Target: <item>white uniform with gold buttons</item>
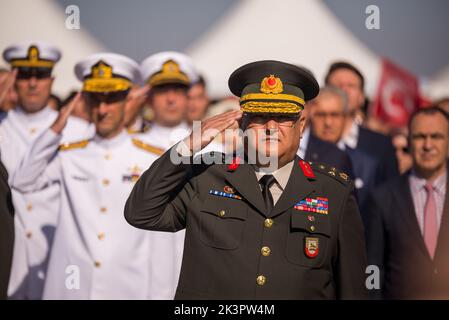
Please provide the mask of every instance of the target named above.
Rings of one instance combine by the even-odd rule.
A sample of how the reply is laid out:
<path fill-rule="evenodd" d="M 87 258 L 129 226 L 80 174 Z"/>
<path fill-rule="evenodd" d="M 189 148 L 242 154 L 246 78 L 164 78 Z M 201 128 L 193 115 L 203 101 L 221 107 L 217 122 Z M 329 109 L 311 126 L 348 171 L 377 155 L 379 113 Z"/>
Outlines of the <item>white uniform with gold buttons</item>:
<path fill-rule="evenodd" d="M 31 152 L 13 179 L 13 185 L 23 191 L 30 191 L 39 189 L 48 184 L 60 183 L 62 187 L 61 209 L 49 262 L 48 273 L 44 289 L 44 299 L 147 299 L 152 298 L 150 290 L 153 282 L 150 265 L 152 257 L 153 244 L 150 233 L 132 227 L 124 220 L 123 209 L 127 198 L 140 174 L 150 166 L 160 152 L 156 149 L 152 152 L 149 147 L 136 140 L 125 131 L 110 140 L 96 136 L 92 139 L 58 149 L 61 137 L 50 130 L 46 130 L 35 143 Z"/>
<path fill-rule="evenodd" d="M 163 151 L 134 138 L 123 130 L 116 136 L 107 139 L 97 135 L 93 139 L 65 145 L 58 151 L 61 137 L 48 128 L 37 140 L 12 179 L 12 186 L 24 192 L 36 190 L 48 184 L 59 183 L 62 187 L 60 214 L 56 230 L 54 243 L 49 260 L 48 275 L 44 289 L 44 299 L 148 299 L 155 298 L 152 292 L 153 285 L 160 280 L 153 277 L 152 266 L 153 234 L 133 228 L 125 221 L 123 210 L 126 200 L 139 176 Z M 101 53 L 89 57 L 75 65 L 75 72 L 78 78 L 83 81 L 83 91 L 104 94 L 126 90 L 140 77 L 138 65 L 129 58 L 117 54 Z"/>
<path fill-rule="evenodd" d="M 14 252 L 8 291 L 8 295 L 15 299 L 41 299 L 49 252 L 52 241 L 60 203 L 59 204 L 60 186 L 52 185 L 35 193 L 22 194 L 12 189 L 13 201 L 15 209 L 15 235 Z M 37 136 L 50 126 L 57 116 L 57 112 L 47 106 L 35 113 L 27 113 L 18 105 L 6 114 L 0 124 L 0 141 L 1 159 L 8 171 L 10 178 L 27 150 Z M 30 55 L 29 44 L 18 45 L 7 48 L 4 52 L 4 58 L 14 66 L 14 64 L 25 65 L 29 63 L 39 64 L 41 59 L 45 59 L 44 63 L 54 63 L 59 60 L 60 54 L 58 49 L 45 44 L 33 42 L 33 46 L 37 49 L 38 55 L 28 59 L 27 54 Z M 63 141 L 67 142 L 90 138 L 94 132 L 92 127 L 85 120 L 70 117 L 63 135 Z"/>

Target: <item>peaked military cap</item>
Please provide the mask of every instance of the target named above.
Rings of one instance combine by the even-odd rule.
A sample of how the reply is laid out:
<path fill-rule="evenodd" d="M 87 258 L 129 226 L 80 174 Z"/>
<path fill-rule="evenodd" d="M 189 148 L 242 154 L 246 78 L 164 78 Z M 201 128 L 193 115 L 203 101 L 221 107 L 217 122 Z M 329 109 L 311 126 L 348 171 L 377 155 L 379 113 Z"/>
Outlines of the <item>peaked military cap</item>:
<path fill-rule="evenodd" d="M 230 89 L 233 94 L 240 97 L 240 104 L 242 112 L 251 113 L 297 114 L 304 108 L 305 102 L 316 97 L 319 91 L 319 86 L 312 73 L 304 68 L 283 62 L 272 60 L 265 60 L 247 64 L 239 68 L 232 73 L 229 79 L 228 84 Z"/>

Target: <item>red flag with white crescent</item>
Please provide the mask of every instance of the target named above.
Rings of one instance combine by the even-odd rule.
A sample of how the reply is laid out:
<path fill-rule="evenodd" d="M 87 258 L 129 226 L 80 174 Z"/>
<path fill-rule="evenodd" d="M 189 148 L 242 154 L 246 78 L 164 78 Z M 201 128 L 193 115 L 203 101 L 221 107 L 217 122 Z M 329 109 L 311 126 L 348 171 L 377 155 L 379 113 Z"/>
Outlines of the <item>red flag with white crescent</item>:
<path fill-rule="evenodd" d="M 419 91 L 419 87 L 417 78 L 409 72 L 396 65 L 387 59 L 383 59 L 382 64 L 382 71 L 377 93 L 372 106 L 373 115 L 382 120 L 394 126 L 399 127 L 407 125 L 409 116 L 420 107 L 421 99 Z"/>

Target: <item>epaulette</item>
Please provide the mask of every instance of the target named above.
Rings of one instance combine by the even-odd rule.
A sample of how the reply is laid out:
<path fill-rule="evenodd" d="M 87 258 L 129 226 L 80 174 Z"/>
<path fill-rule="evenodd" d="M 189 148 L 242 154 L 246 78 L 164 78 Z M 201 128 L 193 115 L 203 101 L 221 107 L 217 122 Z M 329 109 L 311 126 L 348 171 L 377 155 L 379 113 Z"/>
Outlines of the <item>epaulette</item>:
<path fill-rule="evenodd" d="M 321 163 L 309 162 L 313 169 L 324 174 L 334 178 L 335 179 L 344 184 L 347 184 L 351 182 L 349 175 L 343 172 L 332 166 L 330 166 L 326 164 Z"/>
<path fill-rule="evenodd" d="M 159 156 L 163 154 L 165 151 L 164 149 L 150 145 L 138 139 L 134 138 L 133 137 L 132 141 L 135 146 L 139 148 L 155 154 Z"/>
<path fill-rule="evenodd" d="M 75 149 L 84 148 L 88 145 L 89 141 L 88 139 L 80 141 L 71 143 L 64 143 L 59 146 L 59 151 L 64 151 L 71 150 Z"/>

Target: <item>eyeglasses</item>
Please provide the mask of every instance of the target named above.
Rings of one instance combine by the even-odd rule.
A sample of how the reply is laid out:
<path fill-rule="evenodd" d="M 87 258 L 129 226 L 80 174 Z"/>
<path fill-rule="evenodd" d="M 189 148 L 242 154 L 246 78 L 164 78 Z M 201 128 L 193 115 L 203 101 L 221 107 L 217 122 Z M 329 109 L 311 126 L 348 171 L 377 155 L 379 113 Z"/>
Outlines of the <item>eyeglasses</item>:
<path fill-rule="evenodd" d="M 247 116 L 247 127 L 250 128 L 258 128 L 265 127 L 269 121 L 273 121 L 280 127 L 294 127 L 296 123 L 299 118 L 299 116 L 266 116 L 255 115 L 253 116 L 249 115 L 251 116 Z"/>
<path fill-rule="evenodd" d="M 51 76 L 52 69 L 50 68 L 34 67 L 19 67 L 16 79 L 22 80 L 26 80 L 31 79 L 33 76 L 37 79 L 43 79 L 50 78 Z"/>
<path fill-rule="evenodd" d="M 105 93 L 84 92 L 83 95 L 85 98 L 88 105 L 94 106 L 98 105 L 103 102 L 103 103 L 110 104 L 125 100 L 128 94 L 129 90 L 124 90 L 126 91 L 120 91 Z"/>
<path fill-rule="evenodd" d="M 313 113 L 313 117 L 314 117 L 321 120 L 322 119 L 329 117 L 332 119 L 336 119 L 344 117 L 344 112 L 326 112 L 316 111 L 318 112 Z"/>

